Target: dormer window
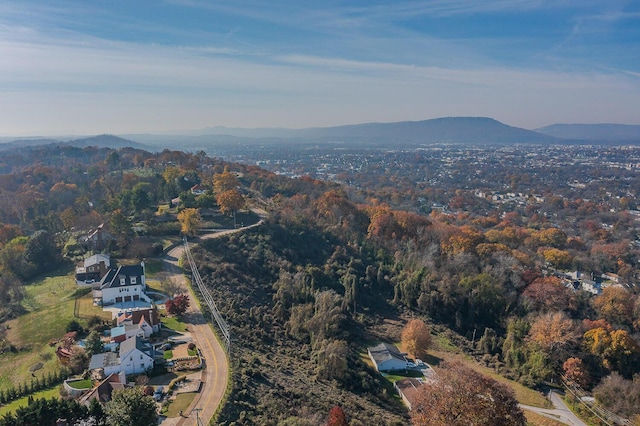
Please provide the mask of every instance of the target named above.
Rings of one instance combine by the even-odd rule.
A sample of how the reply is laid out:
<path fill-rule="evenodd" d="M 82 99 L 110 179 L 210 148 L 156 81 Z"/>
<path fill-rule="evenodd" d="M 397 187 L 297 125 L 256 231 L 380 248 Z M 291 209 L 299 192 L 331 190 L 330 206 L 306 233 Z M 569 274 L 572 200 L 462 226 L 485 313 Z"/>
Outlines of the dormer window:
<path fill-rule="evenodd" d="M 126 281 L 125 278 L 120 278 L 120 285 L 124 286 Z"/>
<path fill-rule="evenodd" d="M 135 285 L 136 283 L 136 277 L 131 277 L 130 280 L 132 285 Z"/>

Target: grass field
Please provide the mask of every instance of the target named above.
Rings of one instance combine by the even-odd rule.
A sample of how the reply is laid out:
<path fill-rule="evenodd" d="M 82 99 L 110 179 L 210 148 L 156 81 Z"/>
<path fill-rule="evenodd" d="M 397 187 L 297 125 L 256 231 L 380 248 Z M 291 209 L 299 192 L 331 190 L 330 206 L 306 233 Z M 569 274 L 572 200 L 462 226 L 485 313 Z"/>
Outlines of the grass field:
<path fill-rule="evenodd" d="M 99 306 L 94 306 L 92 294 L 89 294 L 78 298 L 78 315 L 82 318 L 89 318 L 93 316 L 97 316 L 107 321 L 112 319 L 110 311 L 105 311 Z"/>
<path fill-rule="evenodd" d="M 561 422 L 551 419 L 536 413 L 525 410 L 523 410 L 525 414 L 527 420 L 527 424 L 533 426 L 565 426 L 565 424 Z"/>
<path fill-rule="evenodd" d="M 20 407 L 26 406 L 28 403 L 28 397 L 23 397 L 8 404 L 0 407 L 0 416 L 3 416 L 8 413 L 12 413 Z M 45 390 L 37 392 L 32 395 L 34 399 L 38 399 L 45 398 L 43 399 L 59 398 L 59 386 L 55 386 L 55 387 Z"/>
<path fill-rule="evenodd" d="M 55 347 L 50 347 L 48 343 L 61 337 L 65 334 L 67 324 L 73 319 L 74 301 L 70 296 L 76 289 L 76 284 L 68 271 L 60 271 L 55 276 L 39 279 L 25 286 L 26 295 L 24 305 L 28 312 L 21 316 L 8 322 L 7 338 L 19 351 L 0 354 L 0 389 L 5 389 L 11 386 L 32 381 L 32 372 L 39 377 L 57 371 L 60 367 L 55 354 Z"/>

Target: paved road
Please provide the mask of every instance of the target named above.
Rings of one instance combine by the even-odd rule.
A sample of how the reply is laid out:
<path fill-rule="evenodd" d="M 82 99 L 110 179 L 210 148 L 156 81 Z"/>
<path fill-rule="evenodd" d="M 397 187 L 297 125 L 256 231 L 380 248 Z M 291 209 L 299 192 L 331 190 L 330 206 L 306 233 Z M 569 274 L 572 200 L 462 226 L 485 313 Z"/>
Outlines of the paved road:
<path fill-rule="evenodd" d="M 161 424 L 166 425 L 182 425 L 187 426 L 196 425 L 196 409 L 200 409 L 197 414 L 203 424 L 207 425 L 219 406 L 226 391 L 229 370 L 227 356 L 202 312 L 192 296 L 192 302 L 188 312 L 185 316 L 185 321 L 196 344 L 202 352 L 205 362 L 205 371 L 202 389 L 188 409 L 184 411 L 183 418 L 173 419 L 167 419 Z M 182 256 L 184 249 L 182 244 L 169 252 L 164 260 L 163 268 L 170 274 L 169 279 L 186 290 L 188 283 L 181 269 L 178 265 L 178 261 Z"/>
<path fill-rule="evenodd" d="M 205 362 L 205 372 L 202 389 L 188 409 L 184 411 L 182 418 L 166 419 L 161 423 L 166 426 L 179 425 L 189 426 L 196 425 L 197 416 L 203 425 L 208 425 L 221 402 L 226 392 L 229 368 L 226 353 L 212 330 L 211 325 L 206 320 L 198 304 L 194 302 L 195 297 L 192 292 L 192 303 L 184 319 L 197 346 L 201 349 Z M 178 260 L 183 256 L 184 248 L 180 245 L 169 251 L 163 260 L 163 269 L 169 273 L 168 279 L 186 290 L 190 287 L 182 270 L 178 265 Z M 204 235 L 201 239 L 215 238 L 261 225 L 266 214 L 265 210 L 253 209 L 261 218 L 258 223 L 242 228 L 227 230 Z"/>
<path fill-rule="evenodd" d="M 565 424 L 572 426 L 588 426 L 584 422 L 577 417 L 566 405 L 560 396 L 560 395 L 553 391 L 550 391 L 550 399 L 554 406 L 554 409 L 547 409 L 524 405 L 521 404 L 520 407 L 526 410 L 532 411 Z"/>

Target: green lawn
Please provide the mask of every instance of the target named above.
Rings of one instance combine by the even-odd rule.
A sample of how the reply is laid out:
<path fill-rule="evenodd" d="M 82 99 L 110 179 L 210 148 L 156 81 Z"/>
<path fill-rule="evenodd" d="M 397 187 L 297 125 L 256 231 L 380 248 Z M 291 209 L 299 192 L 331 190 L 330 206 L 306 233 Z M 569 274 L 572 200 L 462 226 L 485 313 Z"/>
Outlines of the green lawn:
<path fill-rule="evenodd" d="M 175 317 L 166 317 L 166 316 L 161 318 L 161 320 L 163 327 L 167 328 L 176 332 L 180 332 L 181 333 L 187 331 L 187 325 Z"/>
<path fill-rule="evenodd" d="M 28 402 L 28 397 L 23 397 L 8 404 L 0 407 L 0 417 L 8 413 L 13 413 L 16 409 L 20 407 L 27 406 Z M 60 397 L 59 392 L 59 386 L 56 386 L 50 389 L 37 392 L 32 395 L 34 399 L 46 398 L 44 399 L 58 398 Z"/>
<path fill-rule="evenodd" d="M 84 379 L 86 380 L 82 380 L 74 381 L 68 384 L 69 386 L 75 389 L 91 389 L 93 386 L 93 382 L 88 379 Z"/>
<path fill-rule="evenodd" d="M 165 350 L 163 354 L 163 359 L 167 360 L 171 360 L 169 359 L 173 358 L 173 354 L 172 350 Z"/>
<path fill-rule="evenodd" d="M 162 271 L 162 261 L 155 259 L 145 259 L 145 275 L 148 277 L 156 274 Z"/>
<path fill-rule="evenodd" d="M 39 279 L 25 286 L 26 295 L 24 305 L 28 312 L 20 317 L 7 322 L 8 327 L 7 338 L 18 350 L 17 352 L 8 352 L 0 355 L 0 390 L 22 383 L 30 382 L 32 378 L 32 372 L 39 377 L 59 370 L 60 366 L 55 355 L 55 347 L 50 347 L 48 343 L 61 337 L 65 334 L 67 325 L 73 318 L 74 300 L 68 297 L 78 288 L 68 271 L 59 271 L 57 275 Z"/>
<path fill-rule="evenodd" d="M 197 393 L 181 393 L 177 395 L 175 399 L 170 402 L 166 407 L 165 415 L 169 418 L 177 417 L 180 411 L 185 411 L 189 406 L 195 397 Z"/>
<path fill-rule="evenodd" d="M 418 371 L 412 370 L 408 370 L 403 372 L 402 371 L 394 372 L 396 374 L 381 373 L 384 378 L 393 384 L 394 382 L 408 377 L 419 378 L 423 377 L 422 373 Z"/>

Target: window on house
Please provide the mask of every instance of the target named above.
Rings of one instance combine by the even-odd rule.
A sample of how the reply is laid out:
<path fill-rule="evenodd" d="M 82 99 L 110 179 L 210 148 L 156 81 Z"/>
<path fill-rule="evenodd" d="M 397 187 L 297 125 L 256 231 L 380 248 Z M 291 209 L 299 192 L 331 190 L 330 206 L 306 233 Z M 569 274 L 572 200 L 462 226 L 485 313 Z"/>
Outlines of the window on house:
<path fill-rule="evenodd" d="M 121 278 L 120 281 L 120 285 L 123 285 L 124 287 L 125 283 L 125 278 Z"/>
<path fill-rule="evenodd" d="M 131 277 L 130 280 L 132 285 L 135 285 L 136 283 L 136 277 Z"/>

